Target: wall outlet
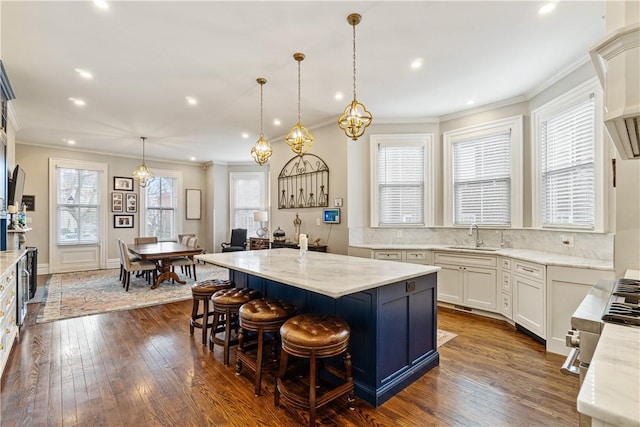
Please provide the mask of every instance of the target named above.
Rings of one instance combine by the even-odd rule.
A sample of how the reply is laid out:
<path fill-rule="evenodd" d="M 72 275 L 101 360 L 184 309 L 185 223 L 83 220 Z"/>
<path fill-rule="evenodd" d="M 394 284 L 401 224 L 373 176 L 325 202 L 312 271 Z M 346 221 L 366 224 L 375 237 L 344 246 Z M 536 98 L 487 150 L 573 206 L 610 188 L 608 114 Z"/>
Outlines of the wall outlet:
<path fill-rule="evenodd" d="M 574 237 L 572 236 L 561 235 L 562 244 L 565 246 L 570 247 L 574 247 Z"/>
<path fill-rule="evenodd" d="M 397 234 L 396 232 L 397 238 L 402 238 L 403 236 L 403 231 L 401 230 L 397 230 Z"/>
<path fill-rule="evenodd" d="M 321 225 L 321 220 L 320 218 L 316 218 L 316 225 L 319 226 Z"/>

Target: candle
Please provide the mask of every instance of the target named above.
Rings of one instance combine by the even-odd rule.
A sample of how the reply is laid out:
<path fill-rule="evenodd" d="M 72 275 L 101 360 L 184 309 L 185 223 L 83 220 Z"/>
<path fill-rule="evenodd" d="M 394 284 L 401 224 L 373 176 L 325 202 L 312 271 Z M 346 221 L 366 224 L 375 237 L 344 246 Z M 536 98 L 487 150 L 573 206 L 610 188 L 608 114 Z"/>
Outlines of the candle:
<path fill-rule="evenodd" d="M 308 249 L 308 239 L 306 235 L 304 234 L 300 234 L 299 239 L 299 244 L 300 250 L 307 251 Z"/>

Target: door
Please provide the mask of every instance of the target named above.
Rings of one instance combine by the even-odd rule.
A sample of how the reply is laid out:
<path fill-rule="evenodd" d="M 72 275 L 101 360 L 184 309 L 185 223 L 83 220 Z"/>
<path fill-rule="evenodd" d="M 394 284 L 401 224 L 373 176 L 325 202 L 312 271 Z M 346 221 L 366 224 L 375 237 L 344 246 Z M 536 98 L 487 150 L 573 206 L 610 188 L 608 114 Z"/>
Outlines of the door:
<path fill-rule="evenodd" d="M 458 304 L 463 304 L 462 272 L 461 267 L 448 265 L 438 265 L 442 268 L 437 272 L 438 278 L 438 300 L 440 301 Z"/>
<path fill-rule="evenodd" d="M 542 338 L 546 338 L 545 323 L 545 295 L 543 282 L 522 276 L 518 274 L 513 274 L 513 296 L 514 300 L 513 315 L 513 320 L 530 331 Z"/>
<path fill-rule="evenodd" d="M 106 268 L 107 236 L 107 197 L 108 191 L 107 164 L 83 161 L 51 158 L 49 162 L 49 202 L 50 234 L 49 239 L 50 269 L 51 273 L 100 269 Z"/>
<path fill-rule="evenodd" d="M 492 311 L 496 311 L 497 307 L 497 285 L 496 270 L 476 267 L 463 266 L 464 278 L 464 304 L 471 307 Z"/>

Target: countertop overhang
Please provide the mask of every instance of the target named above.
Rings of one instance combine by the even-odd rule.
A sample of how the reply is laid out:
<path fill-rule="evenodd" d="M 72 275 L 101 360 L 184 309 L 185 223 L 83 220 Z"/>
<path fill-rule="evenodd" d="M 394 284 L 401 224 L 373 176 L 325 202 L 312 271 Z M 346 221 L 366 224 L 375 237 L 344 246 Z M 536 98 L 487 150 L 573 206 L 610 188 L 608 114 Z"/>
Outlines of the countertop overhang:
<path fill-rule="evenodd" d="M 206 262 L 318 293 L 327 296 L 336 298 L 393 283 L 437 272 L 441 267 L 416 264 L 402 263 L 335 254 L 308 251 L 303 262 L 298 260 L 299 250 L 283 248 L 279 249 L 233 252 L 196 255 L 196 259 Z"/>

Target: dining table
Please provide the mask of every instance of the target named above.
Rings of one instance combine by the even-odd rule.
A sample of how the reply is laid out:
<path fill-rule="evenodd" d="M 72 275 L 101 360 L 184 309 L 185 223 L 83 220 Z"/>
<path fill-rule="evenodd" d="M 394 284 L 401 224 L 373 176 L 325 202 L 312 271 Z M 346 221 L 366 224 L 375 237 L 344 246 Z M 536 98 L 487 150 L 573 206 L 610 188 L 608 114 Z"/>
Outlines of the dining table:
<path fill-rule="evenodd" d="M 171 269 L 171 259 L 179 257 L 192 256 L 199 254 L 203 252 L 203 248 L 194 248 L 175 242 L 159 242 L 155 243 L 135 244 L 128 245 L 128 251 L 137 256 L 143 260 L 156 261 L 160 262 L 159 266 L 161 271 L 151 289 L 155 289 L 164 281 L 172 279 L 181 284 L 185 284 L 187 282 L 180 279 L 178 275 Z"/>

